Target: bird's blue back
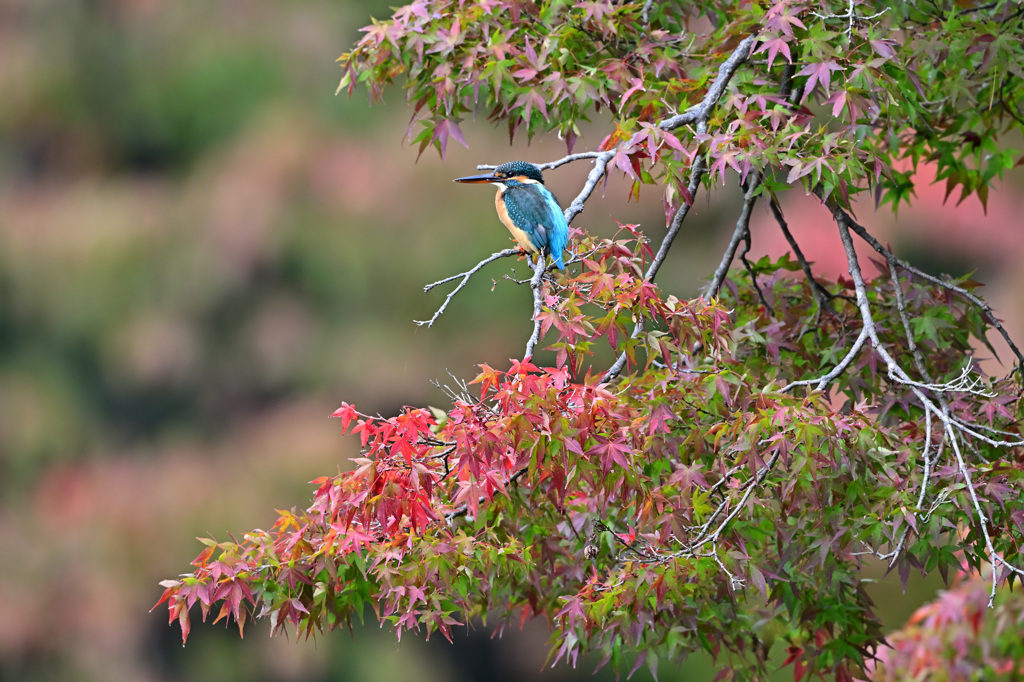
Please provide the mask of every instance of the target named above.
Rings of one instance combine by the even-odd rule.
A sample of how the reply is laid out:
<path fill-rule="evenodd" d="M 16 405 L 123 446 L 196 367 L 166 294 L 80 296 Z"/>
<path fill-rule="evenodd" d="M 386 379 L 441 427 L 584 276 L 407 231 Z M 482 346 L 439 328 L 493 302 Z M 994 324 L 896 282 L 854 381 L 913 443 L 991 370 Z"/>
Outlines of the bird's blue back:
<path fill-rule="evenodd" d="M 562 210 L 556 198 L 542 183 L 523 183 L 516 180 L 508 180 L 502 197 L 510 219 L 529 236 L 531 243 L 543 254 L 550 254 L 556 266 L 564 270 L 563 253 L 568 243 L 569 229 Z"/>

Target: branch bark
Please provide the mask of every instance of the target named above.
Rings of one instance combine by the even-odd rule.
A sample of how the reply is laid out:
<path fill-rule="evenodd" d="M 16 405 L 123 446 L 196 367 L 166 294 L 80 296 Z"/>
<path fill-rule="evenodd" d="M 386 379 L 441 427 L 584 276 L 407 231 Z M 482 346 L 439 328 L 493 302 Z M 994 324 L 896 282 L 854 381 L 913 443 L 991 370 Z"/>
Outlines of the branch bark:
<path fill-rule="evenodd" d="M 536 345 L 539 342 L 541 334 L 541 323 L 540 316 L 543 306 L 543 278 L 546 270 L 545 263 L 546 259 L 539 254 L 533 267 L 534 274 L 530 281 L 531 290 L 533 295 L 533 314 L 532 318 L 534 322 L 533 331 L 527 343 L 524 358 L 528 358 L 533 355 Z"/>

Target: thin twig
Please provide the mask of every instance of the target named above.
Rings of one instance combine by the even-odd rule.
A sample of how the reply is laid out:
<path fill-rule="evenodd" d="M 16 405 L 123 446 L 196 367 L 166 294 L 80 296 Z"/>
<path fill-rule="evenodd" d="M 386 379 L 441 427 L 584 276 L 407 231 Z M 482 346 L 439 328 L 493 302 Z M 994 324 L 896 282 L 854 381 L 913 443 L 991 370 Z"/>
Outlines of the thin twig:
<path fill-rule="evenodd" d="M 774 198 L 770 196 L 769 203 L 772 214 L 797 258 L 807 280 L 810 284 L 812 292 L 820 310 L 831 310 L 831 301 L 833 297 L 820 283 L 814 276 L 809 263 L 789 229 L 788 225 L 778 204 Z"/>
<path fill-rule="evenodd" d="M 698 547 L 709 542 L 716 543 L 724 530 L 746 504 L 754 488 L 762 483 L 777 462 L 780 450 L 776 449 L 770 458 L 758 471 L 756 475 L 746 481 L 744 494 L 729 514 L 719 524 L 714 531 L 708 534 L 707 530 L 712 522 L 723 507 L 725 502 L 712 515 L 704 525 L 696 537 L 689 543 L 687 549 L 691 552 L 695 551 Z"/>
<path fill-rule="evenodd" d="M 878 18 L 888 12 L 890 8 L 886 8 L 881 11 L 869 16 L 857 16 L 854 11 L 855 7 L 855 0 L 848 0 L 848 8 L 846 14 L 831 14 L 825 15 L 815 12 L 811 12 L 811 14 L 823 20 L 836 19 L 843 19 L 848 20 L 847 35 L 848 39 L 852 41 L 855 22 L 864 22 Z"/>
<path fill-rule="evenodd" d="M 752 263 L 748 260 L 747 255 L 751 248 L 751 234 L 748 226 L 743 235 L 743 247 L 739 252 L 738 257 L 743 264 L 750 277 L 752 286 L 753 286 L 763 306 L 768 310 L 771 315 L 774 315 L 774 309 L 765 296 L 757 280 L 757 273 Z"/>
<path fill-rule="evenodd" d="M 508 257 L 523 253 L 520 248 L 510 248 L 493 254 L 480 262 L 468 271 L 439 280 L 424 287 L 425 292 L 429 291 L 435 287 L 462 277 L 461 281 L 446 297 L 443 303 L 434 314 L 430 320 L 422 321 L 415 321 L 417 325 L 431 327 L 444 312 L 454 296 L 465 287 L 471 277 L 486 265 L 501 258 Z"/>
<path fill-rule="evenodd" d="M 605 155 L 609 152 L 580 152 L 578 153 L 570 154 L 558 160 L 546 162 L 540 162 L 532 164 L 541 170 L 547 170 L 556 168 L 574 161 L 600 157 Z M 493 170 L 497 168 L 497 165 L 487 164 L 477 164 L 477 170 Z"/>

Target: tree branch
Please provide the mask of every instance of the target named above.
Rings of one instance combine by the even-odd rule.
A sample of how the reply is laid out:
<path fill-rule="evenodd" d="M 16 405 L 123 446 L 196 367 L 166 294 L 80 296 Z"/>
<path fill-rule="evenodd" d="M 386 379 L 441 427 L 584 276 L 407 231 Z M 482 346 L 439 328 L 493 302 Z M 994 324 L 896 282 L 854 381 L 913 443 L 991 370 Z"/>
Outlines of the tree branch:
<path fill-rule="evenodd" d="M 743 247 L 739 252 L 738 257 L 743 264 L 745 269 L 750 277 L 752 286 L 756 292 L 762 304 L 769 313 L 774 316 L 774 309 L 767 299 L 757 280 L 757 274 L 753 265 L 748 259 L 747 256 L 751 248 L 751 234 L 748 228 L 743 235 Z"/>
<path fill-rule="evenodd" d="M 840 362 L 830 371 L 826 374 L 820 377 L 795 381 L 789 383 L 781 390 L 785 392 L 799 386 L 815 384 L 815 390 L 823 390 L 844 371 L 859 353 L 868 337 L 867 329 L 862 329 L 854 343 Z"/>
<path fill-rule="evenodd" d="M 848 269 L 855 286 L 857 306 L 861 313 L 863 324 L 872 342 L 875 351 L 886 364 L 889 377 L 895 382 L 907 386 L 920 402 L 926 412 L 930 412 L 943 423 L 943 430 L 955 456 L 959 473 L 963 477 L 993 571 L 993 582 L 988 606 L 993 607 L 997 587 L 996 566 L 1001 564 L 1024 579 L 1024 570 L 1008 562 L 997 553 L 988 530 L 988 518 L 983 509 L 968 467 L 960 449 L 959 433 L 977 434 L 951 418 L 947 404 L 937 405 L 926 396 L 920 383 L 913 381 L 889 353 L 879 339 L 867 297 L 865 284 L 849 230 L 853 222 L 845 211 L 837 207 L 832 207 L 833 215 L 839 228 L 840 235 L 848 261 Z M 1005 447 L 1019 444 L 1005 441 L 996 441 L 983 436 L 982 439 L 998 447 Z"/>
<path fill-rule="evenodd" d="M 679 114 L 662 120 L 657 126 L 664 131 L 670 131 L 684 125 L 706 122 L 712 110 L 724 92 L 732 77 L 738 69 L 748 58 L 756 36 L 752 35 L 744 39 L 739 43 L 730 57 L 720 65 L 717 76 L 700 103 Z"/>
<path fill-rule="evenodd" d="M 578 195 L 564 211 L 567 223 L 572 221 L 579 213 L 583 212 L 585 203 L 592 194 L 597 185 L 606 174 L 607 166 L 610 161 L 614 156 L 614 151 L 599 152 L 595 157 L 594 167 L 589 173 L 586 182 Z"/>
<path fill-rule="evenodd" d="M 542 311 L 543 303 L 543 279 L 546 268 L 545 265 L 545 258 L 539 254 L 533 267 L 534 274 L 530 281 L 530 284 L 533 296 L 533 314 L 532 318 L 534 322 L 533 331 L 527 343 L 524 358 L 528 358 L 532 356 L 534 352 L 536 344 L 539 343 L 541 334 L 541 324 L 540 315 Z"/>
<path fill-rule="evenodd" d="M 683 202 L 673 216 L 672 221 L 655 257 L 645 274 L 645 281 L 652 281 L 666 258 L 672 243 L 680 230 L 682 223 L 689 211 L 691 203 Z M 698 157 L 694 162 L 688 188 L 691 198 L 695 197 L 696 193 L 700 186 L 706 167 L 703 157 Z M 617 376 L 625 365 L 628 355 L 623 351 L 602 378 L 602 382 L 612 381 Z M 631 335 L 631 339 L 637 338 L 643 329 L 642 322 L 637 322 Z M 706 123 L 702 122 L 698 126 L 706 130 Z"/>
<path fill-rule="evenodd" d="M 701 103 L 683 113 L 662 121 L 658 126 L 663 130 L 671 130 L 687 123 L 696 122 L 698 135 L 706 134 L 707 130 L 707 119 L 718 100 L 724 92 L 732 76 L 749 55 L 755 36 L 748 36 L 737 47 L 731 56 L 720 66 L 717 78 L 709 89 Z M 645 281 L 652 281 L 665 260 L 673 242 L 681 228 L 682 223 L 689 211 L 706 169 L 706 163 L 703 156 L 698 156 L 693 163 L 688 189 L 692 202 L 683 202 L 675 213 L 656 255 L 645 276 Z M 616 378 L 621 372 L 628 357 L 623 351 L 602 377 L 602 382 L 607 382 Z M 643 328 L 642 323 L 636 323 L 630 339 L 637 338 Z M 595 176 L 592 170 L 591 177 Z"/>
<path fill-rule="evenodd" d="M 741 41 L 727 60 L 720 65 L 717 76 L 700 102 L 681 113 L 661 120 L 657 126 L 664 131 L 670 131 L 684 125 L 706 123 L 713 109 L 717 104 L 738 68 L 747 60 L 756 36 L 751 35 Z M 636 133 L 627 141 L 619 145 L 616 149 L 596 152 L 584 152 L 568 155 L 558 160 L 533 164 L 542 169 L 553 169 L 571 162 L 586 159 L 594 159 L 595 163 L 582 190 L 565 210 L 565 215 L 568 223 L 582 212 L 585 204 L 600 181 L 606 174 L 608 164 L 615 155 L 617 150 L 628 149 L 636 144 L 642 133 Z M 484 170 L 496 168 L 496 165 L 482 164 L 476 168 Z"/>
<path fill-rule="evenodd" d="M 650 11 L 654 4 L 654 0 L 646 0 L 646 1 L 642 9 L 642 20 L 645 26 L 650 24 Z"/>
<path fill-rule="evenodd" d="M 425 286 L 423 291 L 427 292 L 442 284 L 461 278 L 462 280 L 446 297 L 443 303 L 434 314 L 430 320 L 414 322 L 418 325 L 431 327 L 444 312 L 454 296 L 465 287 L 471 277 L 486 265 L 501 258 L 509 257 L 523 252 L 518 248 L 510 248 L 493 254 L 480 262 L 468 271 L 442 279 Z"/>
<path fill-rule="evenodd" d="M 703 294 L 704 300 L 709 300 L 713 297 L 717 296 L 730 266 L 735 256 L 739 244 L 749 232 L 749 223 L 753 206 L 757 198 L 754 193 L 759 185 L 759 178 L 755 177 L 750 182 L 744 197 L 743 205 L 732 236 L 718 267 L 715 271 L 711 281 Z"/>
<path fill-rule="evenodd" d="M 996 328 L 1018 360 L 1018 370 L 1024 379 L 1024 355 L 1014 342 L 1004 327 L 987 304 L 969 291 L 952 283 L 926 273 L 904 261 L 896 257 L 864 228 L 855 221 L 842 209 L 835 209 L 842 214 L 848 226 L 873 248 L 888 261 L 897 265 L 904 270 L 956 294 L 969 301 L 979 308 L 992 325 Z"/>
<path fill-rule="evenodd" d="M 831 300 L 834 296 L 823 287 L 813 275 L 810 265 L 792 234 L 778 204 L 774 198 L 770 198 L 769 203 L 772 214 L 797 258 L 806 278 L 810 284 L 814 296 L 820 310 L 831 310 Z"/>

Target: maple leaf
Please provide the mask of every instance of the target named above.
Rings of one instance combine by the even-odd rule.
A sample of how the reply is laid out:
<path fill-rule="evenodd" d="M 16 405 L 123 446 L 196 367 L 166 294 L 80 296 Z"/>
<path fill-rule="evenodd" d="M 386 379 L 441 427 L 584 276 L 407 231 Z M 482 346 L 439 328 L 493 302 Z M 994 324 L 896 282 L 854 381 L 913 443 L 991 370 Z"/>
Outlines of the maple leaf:
<path fill-rule="evenodd" d="M 801 102 L 805 101 L 810 94 L 820 82 L 826 96 L 830 95 L 830 89 L 831 75 L 833 71 L 844 71 L 843 67 L 839 65 L 833 60 L 828 60 L 824 62 L 808 64 L 798 71 L 796 75 L 805 75 L 809 77 L 805 85 Z"/>
<path fill-rule="evenodd" d="M 782 0 L 768 10 L 765 16 L 765 28 L 770 31 L 780 31 L 785 35 L 789 37 L 794 38 L 793 27 L 807 28 L 798 17 L 791 13 L 793 9 L 786 0 Z"/>
<path fill-rule="evenodd" d="M 782 52 L 786 58 L 788 63 L 792 63 L 792 57 L 789 45 L 789 41 L 784 37 L 778 36 L 773 38 L 764 40 L 759 48 L 754 51 L 755 54 L 768 50 L 768 68 L 771 69 L 774 61 L 779 52 Z"/>
<path fill-rule="evenodd" d="M 514 107 L 523 107 L 522 121 L 529 123 L 534 108 L 541 112 L 545 120 L 549 119 L 546 100 L 543 94 L 537 89 L 530 89 L 520 95 L 515 102 Z"/>
<path fill-rule="evenodd" d="M 670 433 L 672 429 L 668 426 L 668 422 L 676 420 L 678 417 L 674 411 L 666 404 L 662 403 L 655 406 L 650 415 L 648 425 L 648 433 L 652 435 L 656 433 Z"/>
<path fill-rule="evenodd" d="M 631 96 L 638 91 L 645 91 L 643 80 L 639 78 L 630 78 L 631 87 L 623 93 L 620 99 L 618 109 L 620 113 L 626 101 Z"/>
<path fill-rule="evenodd" d="M 595 455 L 599 457 L 603 471 L 606 472 L 610 471 L 612 463 L 617 464 L 627 470 L 630 466 L 627 456 L 632 450 L 625 442 L 610 440 L 606 442 L 597 444 L 587 452 L 588 456 Z"/>
<path fill-rule="evenodd" d="M 427 51 L 428 54 L 437 53 L 443 56 L 448 56 L 463 40 L 460 18 L 456 17 L 453 23 L 448 29 L 442 28 L 438 28 L 437 33 L 437 40 L 432 48 Z"/>
<path fill-rule="evenodd" d="M 349 426 L 354 419 L 359 416 L 354 407 L 347 403 L 342 403 L 341 407 L 335 410 L 330 416 L 333 418 L 340 418 L 342 421 L 342 432 L 347 431 Z"/>

